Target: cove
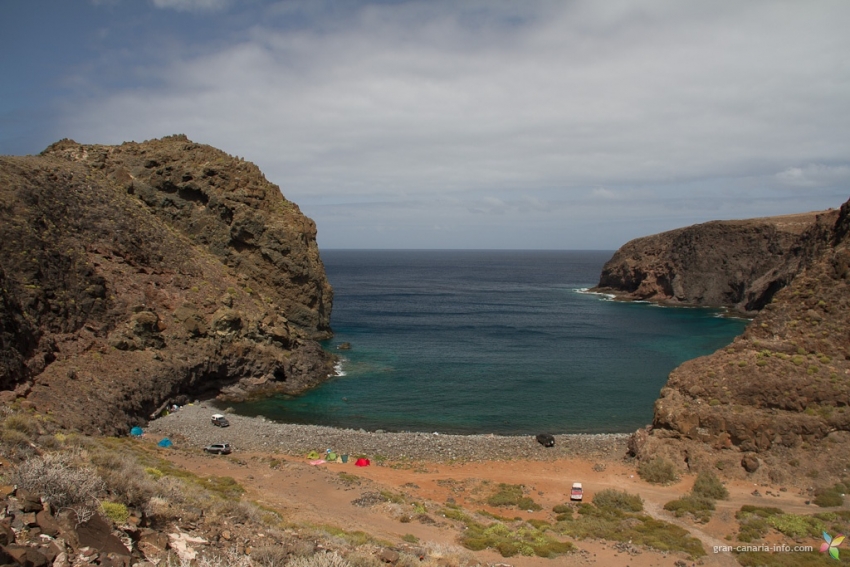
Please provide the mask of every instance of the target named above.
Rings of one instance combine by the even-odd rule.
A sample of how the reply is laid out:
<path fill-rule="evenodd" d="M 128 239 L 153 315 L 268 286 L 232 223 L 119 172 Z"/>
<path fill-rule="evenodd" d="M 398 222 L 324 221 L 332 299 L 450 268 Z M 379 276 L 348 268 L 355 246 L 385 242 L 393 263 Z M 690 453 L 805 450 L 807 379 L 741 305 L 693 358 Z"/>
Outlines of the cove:
<path fill-rule="evenodd" d="M 304 423 L 370 430 L 513 434 L 630 432 L 651 422 L 654 402 L 670 371 L 681 363 L 723 347 L 743 331 L 748 321 L 724 316 L 718 309 L 659 307 L 651 304 L 619 302 L 581 291 L 596 284 L 602 265 L 612 256 L 612 251 L 522 251 L 329 250 L 321 253 L 335 295 L 332 321 L 335 337 L 323 346 L 340 356 L 340 375 L 304 395 L 230 404 L 236 413 L 290 423 Z M 344 341 L 352 344 L 351 350 L 336 350 Z"/>

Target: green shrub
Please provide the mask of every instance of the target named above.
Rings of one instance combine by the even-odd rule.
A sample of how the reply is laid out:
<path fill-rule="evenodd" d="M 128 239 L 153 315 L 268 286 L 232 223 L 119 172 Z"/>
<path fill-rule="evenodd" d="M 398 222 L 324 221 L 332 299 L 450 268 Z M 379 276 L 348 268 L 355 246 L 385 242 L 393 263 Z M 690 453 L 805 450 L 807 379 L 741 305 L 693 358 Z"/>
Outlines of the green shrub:
<path fill-rule="evenodd" d="M 161 479 L 164 475 L 164 473 L 158 469 L 153 467 L 146 467 L 144 470 L 146 474 L 153 478 L 153 480 L 157 480 Z"/>
<path fill-rule="evenodd" d="M 8 430 L 16 431 L 25 434 L 31 438 L 39 433 L 39 425 L 34 417 L 24 414 L 11 414 L 3 421 L 3 427 Z"/>
<path fill-rule="evenodd" d="M 770 527 L 765 519 L 757 516 L 750 516 L 749 518 L 741 522 L 739 526 L 738 540 L 741 542 L 748 543 L 763 538 L 768 532 Z"/>
<path fill-rule="evenodd" d="M 469 549 L 477 551 L 489 548 L 496 549 L 504 557 L 509 557 L 517 555 L 548 557 L 567 553 L 575 549 L 572 543 L 559 541 L 545 531 L 550 526 L 544 523 L 541 529 L 523 522 L 519 526 L 509 527 L 501 522 L 497 522 L 487 526 L 474 521 L 468 521 L 460 543 Z"/>
<path fill-rule="evenodd" d="M 97 450 L 92 450 L 90 460 L 97 467 L 97 471 L 110 495 L 110 500 L 132 506 L 141 507 L 154 495 L 157 489 L 155 479 L 139 463 L 135 456 L 114 448 L 105 448 Z"/>
<path fill-rule="evenodd" d="M 813 501 L 814 504 L 821 507 L 834 507 L 843 506 L 844 500 L 841 494 L 833 488 L 818 490 Z"/>
<path fill-rule="evenodd" d="M 664 510 L 673 511 L 677 518 L 688 514 L 692 515 L 696 521 L 703 523 L 708 522 L 715 507 L 714 500 L 703 496 L 690 494 L 669 502 L 664 505 Z"/>
<path fill-rule="evenodd" d="M 614 489 L 604 489 L 593 496 L 593 504 L 600 508 L 607 508 L 616 509 L 629 512 L 639 512 L 643 510 L 643 502 L 640 496 L 631 494 L 624 491 L 618 491 Z"/>
<path fill-rule="evenodd" d="M 648 482 L 658 484 L 669 484 L 679 479 L 675 469 L 674 465 L 667 460 L 661 457 L 657 457 L 647 461 L 642 461 L 638 468 L 638 473 L 640 477 Z"/>
<path fill-rule="evenodd" d="M 579 517 L 559 523 L 556 527 L 563 534 L 580 539 L 600 539 L 627 542 L 652 548 L 661 551 L 682 551 L 694 558 L 705 555 L 705 551 L 700 540 L 692 537 L 687 530 L 663 521 L 653 519 L 645 514 L 626 512 L 613 508 L 602 509 L 589 505 L 579 505 Z"/>
<path fill-rule="evenodd" d="M 540 510 L 543 508 L 530 498 L 523 495 L 523 486 L 500 483 L 496 492 L 487 499 L 487 504 L 496 507 L 508 507 L 513 506 L 525 510 Z"/>
<path fill-rule="evenodd" d="M 28 456 L 36 452 L 30 437 L 27 433 L 14 429 L 2 429 L 0 432 L 0 440 L 5 447 L 9 448 L 9 453 L 23 457 Z"/>
<path fill-rule="evenodd" d="M 204 483 L 204 488 L 217 494 L 222 498 L 227 499 L 238 499 L 245 490 L 242 486 L 231 477 L 227 476 L 210 476 Z"/>
<path fill-rule="evenodd" d="M 105 516 L 113 522 L 118 525 L 126 523 L 129 517 L 129 512 L 126 505 L 115 502 L 103 501 L 105 502 L 101 502 L 101 508 Z"/>
<path fill-rule="evenodd" d="M 715 474 L 707 470 L 699 472 L 691 492 L 695 496 L 708 498 L 716 500 L 727 499 L 729 495 L 728 491 Z"/>
<path fill-rule="evenodd" d="M 775 507 L 765 507 L 748 505 L 744 505 L 736 514 L 736 518 L 740 520 L 750 515 L 755 515 L 764 518 L 773 515 L 780 515 L 785 513 L 782 509 Z"/>
<path fill-rule="evenodd" d="M 783 514 L 768 517 L 766 521 L 769 525 L 785 535 L 794 538 L 809 537 L 820 538 L 823 531 L 825 531 L 826 525 L 820 520 L 811 516 L 804 516 L 792 514 Z"/>

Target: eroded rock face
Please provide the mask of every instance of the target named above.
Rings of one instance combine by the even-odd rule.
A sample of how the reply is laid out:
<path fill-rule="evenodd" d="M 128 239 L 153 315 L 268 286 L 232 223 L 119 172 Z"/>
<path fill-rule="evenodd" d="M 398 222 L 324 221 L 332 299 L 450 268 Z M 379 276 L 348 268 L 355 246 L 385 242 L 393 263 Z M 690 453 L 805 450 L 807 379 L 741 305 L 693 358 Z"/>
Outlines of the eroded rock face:
<path fill-rule="evenodd" d="M 636 239 L 621 247 L 605 265 L 596 291 L 609 292 L 627 299 L 648 300 L 673 304 L 729 307 L 754 314 L 770 301 L 775 293 L 789 283 L 826 244 L 827 234 L 837 217 L 838 211 L 738 221 L 715 221 Z"/>
<path fill-rule="evenodd" d="M 331 371 L 331 360 L 315 342 L 331 336 L 329 321 L 333 296 L 317 249 L 315 225 L 250 163 L 177 135 L 158 140 L 114 146 L 81 145 L 65 139 L 36 156 L 0 158 L 0 390 L 0 399 L 9 400 L 23 395 L 40 410 L 49 411 L 62 425 L 90 432 L 118 433 L 127 430 L 171 399 L 215 393 L 246 378 L 262 384 L 263 391 L 298 392 L 322 382 Z"/>
<path fill-rule="evenodd" d="M 806 244 L 809 255 L 799 259 L 804 268 L 766 304 L 745 331 L 731 345 L 708 356 L 686 362 L 672 372 L 656 403 L 652 431 L 642 431 L 632 440 L 632 452 L 642 458 L 661 453 L 682 464 L 685 455 L 703 452 L 703 460 L 723 460 L 726 452 L 747 454 L 747 459 L 736 458 L 747 473 L 788 474 L 790 462 L 803 473 L 840 476 L 846 465 L 846 451 L 836 449 L 840 439 L 850 436 L 850 250 L 850 201 L 844 204 L 829 227 L 817 222 L 799 237 Z M 756 454 L 764 466 L 757 466 Z"/>

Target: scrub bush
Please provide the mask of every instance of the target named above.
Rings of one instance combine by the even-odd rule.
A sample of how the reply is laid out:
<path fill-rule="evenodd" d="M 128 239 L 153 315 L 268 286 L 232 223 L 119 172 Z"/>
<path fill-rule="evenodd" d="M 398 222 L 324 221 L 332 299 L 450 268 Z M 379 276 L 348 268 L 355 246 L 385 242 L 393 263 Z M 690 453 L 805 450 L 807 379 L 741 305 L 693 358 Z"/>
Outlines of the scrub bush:
<path fill-rule="evenodd" d="M 642 461 L 638 468 L 638 473 L 640 477 L 648 482 L 658 484 L 668 484 L 676 481 L 678 478 L 674 465 L 667 460 L 661 457 L 657 457 L 647 461 Z"/>

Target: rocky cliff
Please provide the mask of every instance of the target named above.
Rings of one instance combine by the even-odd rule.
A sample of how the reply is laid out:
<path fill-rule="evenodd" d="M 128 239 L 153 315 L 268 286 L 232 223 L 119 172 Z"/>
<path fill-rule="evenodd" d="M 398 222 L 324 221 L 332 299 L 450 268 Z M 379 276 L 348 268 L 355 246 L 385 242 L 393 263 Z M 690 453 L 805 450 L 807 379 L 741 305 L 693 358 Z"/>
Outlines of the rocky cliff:
<path fill-rule="evenodd" d="M 716 221 L 674 230 L 633 240 L 620 248 L 604 267 L 596 291 L 612 293 L 624 299 L 647 300 L 670 304 L 712 306 L 723 306 L 752 314 L 768 303 L 776 292 L 790 282 L 819 251 L 814 249 L 825 242 L 823 235 L 835 222 L 838 211 L 734 221 Z"/>
<path fill-rule="evenodd" d="M 785 272 L 789 282 L 775 291 L 746 330 L 729 347 L 686 363 L 672 372 L 656 403 L 652 427 L 633 436 L 631 449 L 640 459 L 660 454 L 688 467 L 699 462 L 739 474 L 761 472 L 770 481 L 785 482 L 793 478 L 812 483 L 814 478 L 839 478 L 846 474 L 846 442 L 850 440 L 850 245 L 850 200 L 834 213 L 821 215 L 795 239 L 783 265 L 769 273 Z M 802 267 L 797 274 L 787 268 L 793 264 Z"/>
<path fill-rule="evenodd" d="M 296 393 L 323 381 L 331 370 L 331 361 L 316 342 L 331 335 L 329 324 L 332 296 L 316 244 L 316 227 L 252 164 L 178 135 L 157 140 L 113 146 L 81 145 L 67 139 L 56 143 L 38 156 L 0 157 L 0 390 L 4 402 L 23 399 L 64 426 L 88 432 L 121 433 L 167 403 L 206 394 L 241 396 L 248 393 L 279 391 Z"/>

